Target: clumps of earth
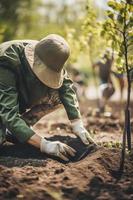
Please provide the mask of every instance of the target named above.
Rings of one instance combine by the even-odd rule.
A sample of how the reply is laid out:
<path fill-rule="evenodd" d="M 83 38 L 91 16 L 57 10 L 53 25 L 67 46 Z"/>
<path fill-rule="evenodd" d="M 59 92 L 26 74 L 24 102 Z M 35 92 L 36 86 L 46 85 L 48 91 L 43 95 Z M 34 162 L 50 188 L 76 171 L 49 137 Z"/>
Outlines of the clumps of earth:
<path fill-rule="evenodd" d="M 42 133 L 47 131 L 49 140 L 60 140 L 73 147 L 77 152 L 75 158 L 70 158 L 70 162 L 64 162 L 54 157 L 50 157 L 41 153 L 36 149 L 26 144 L 14 144 L 6 142 L 0 150 L 0 200 L 9 199 L 24 199 L 31 200 L 33 199 L 46 200 L 106 200 L 133 199 L 133 153 L 126 153 L 125 165 L 123 173 L 119 170 L 121 154 L 121 144 L 123 121 L 119 117 L 118 104 L 115 103 L 111 104 L 113 110 L 115 111 L 112 117 L 100 117 L 88 115 L 85 107 L 92 105 L 95 103 L 87 102 L 80 106 L 84 117 L 84 122 L 87 129 L 91 129 L 94 138 L 99 144 L 99 148 L 94 145 L 90 145 L 87 147 L 77 138 L 72 134 L 70 126 L 67 122 L 64 114 L 61 110 L 59 122 L 57 119 L 58 112 L 53 114 L 42 120 L 34 128 Z"/>

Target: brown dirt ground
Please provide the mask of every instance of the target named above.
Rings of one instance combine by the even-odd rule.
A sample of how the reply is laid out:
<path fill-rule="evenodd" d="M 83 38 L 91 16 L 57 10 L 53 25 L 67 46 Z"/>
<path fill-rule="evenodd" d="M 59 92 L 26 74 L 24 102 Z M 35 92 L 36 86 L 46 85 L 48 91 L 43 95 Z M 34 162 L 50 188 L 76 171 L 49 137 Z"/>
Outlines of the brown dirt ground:
<path fill-rule="evenodd" d="M 42 154 L 37 150 L 29 145 L 25 145 L 6 143 L 0 150 L 0 200 L 9 199 L 24 199 L 31 200 L 29 199 L 50 200 L 96 200 L 120 200 L 133 199 L 133 153 L 127 154 L 126 159 L 124 173 L 121 175 L 119 171 L 120 156 L 121 150 L 117 147 L 121 141 L 122 136 L 123 120 L 121 109 L 124 106 L 117 103 L 112 103 L 110 104 L 113 114 L 111 117 L 99 116 L 95 116 L 94 109 L 96 102 L 86 101 L 81 103 L 81 110 L 86 128 L 92 130 L 94 139 L 102 145 L 102 147 L 97 148 L 93 145 L 86 147 L 73 135 L 68 121 L 65 112 L 61 109 L 54 113 L 48 115 L 33 127 L 40 134 L 48 133 L 45 136 L 52 140 L 59 140 L 64 142 L 75 148 L 77 152 L 75 158 L 70 158 L 70 161 L 66 163 L 56 158 L 51 158 L 46 155 Z M 131 128 L 133 132 L 133 116 L 131 122 Z"/>

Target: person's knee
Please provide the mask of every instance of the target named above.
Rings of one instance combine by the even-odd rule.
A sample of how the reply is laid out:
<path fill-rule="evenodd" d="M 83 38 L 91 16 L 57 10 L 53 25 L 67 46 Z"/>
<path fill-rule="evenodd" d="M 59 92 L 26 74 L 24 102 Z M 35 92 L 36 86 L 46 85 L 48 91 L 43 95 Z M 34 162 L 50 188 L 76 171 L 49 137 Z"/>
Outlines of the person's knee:
<path fill-rule="evenodd" d="M 114 94 L 115 90 L 114 86 L 110 83 L 103 83 L 105 84 L 101 84 L 99 87 L 101 99 L 102 98 L 108 99 Z"/>

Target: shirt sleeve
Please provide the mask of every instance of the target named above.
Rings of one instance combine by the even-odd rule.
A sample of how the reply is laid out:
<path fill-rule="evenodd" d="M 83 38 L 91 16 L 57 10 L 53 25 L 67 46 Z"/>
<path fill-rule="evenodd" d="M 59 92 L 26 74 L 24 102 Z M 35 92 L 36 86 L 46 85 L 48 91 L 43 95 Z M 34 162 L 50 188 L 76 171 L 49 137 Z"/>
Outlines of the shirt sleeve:
<path fill-rule="evenodd" d="M 22 118 L 21 120 L 21 117 L 19 113 L 19 106 L 17 89 L 16 88 L 13 79 L 13 74 L 5 70 L 3 72 L 1 69 L 0 82 L 0 117 L 3 125 L 10 130 L 13 135 L 18 139 L 18 141 L 22 142 L 22 143 L 27 141 L 29 138 L 35 134 L 33 130 L 30 129 L 30 128 Z M 6 76 L 6 81 L 4 78 L 4 75 L 8 75 Z M 3 76 L 1 76 L 2 74 Z"/>
<path fill-rule="evenodd" d="M 79 109 L 79 105 L 76 94 L 73 88 L 73 81 L 69 78 L 68 74 L 67 76 L 65 76 L 62 87 L 59 89 L 59 93 L 60 99 L 65 108 L 66 111 L 68 116 L 69 120 L 73 120 L 76 119 L 81 118 L 80 110 Z"/>

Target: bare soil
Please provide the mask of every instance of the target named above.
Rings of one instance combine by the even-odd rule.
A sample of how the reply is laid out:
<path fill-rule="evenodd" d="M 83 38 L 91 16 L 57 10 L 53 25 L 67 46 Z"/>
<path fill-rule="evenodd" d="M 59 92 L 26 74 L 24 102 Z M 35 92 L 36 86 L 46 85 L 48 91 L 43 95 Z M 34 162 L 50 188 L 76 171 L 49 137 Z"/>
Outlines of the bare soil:
<path fill-rule="evenodd" d="M 73 134 L 69 123 L 66 116 L 65 112 L 61 109 L 45 117 L 34 126 L 34 130 L 41 134 L 46 136 L 51 140 L 59 140 L 68 144 L 77 151 L 76 156 L 68 162 L 63 162 L 59 159 L 49 157 L 41 153 L 35 148 L 25 144 L 17 144 L 5 143 L 0 150 L 0 200 L 8 199 L 49 200 L 117 200 L 133 199 L 133 153 L 129 154 L 127 152 L 125 166 L 123 174 L 121 174 L 119 170 L 121 150 L 120 145 L 122 138 L 122 132 L 124 119 L 121 110 L 123 106 L 118 103 L 111 103 L 110 106 L 113 113 L 111 117 L 97 115 L 94 111 L 96 104 L 94 101 L 85 101 L 81 103 L 81 110 L 86 128 L 92 132 L 94 139 L 102 146 L 98 148 L 93 145 L 87 147 L 77 138 Z M 131 112 L 131 128 L 133 132 L 133 112 Z"/>

